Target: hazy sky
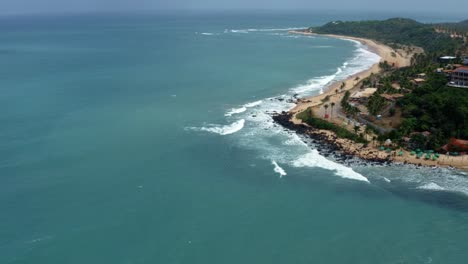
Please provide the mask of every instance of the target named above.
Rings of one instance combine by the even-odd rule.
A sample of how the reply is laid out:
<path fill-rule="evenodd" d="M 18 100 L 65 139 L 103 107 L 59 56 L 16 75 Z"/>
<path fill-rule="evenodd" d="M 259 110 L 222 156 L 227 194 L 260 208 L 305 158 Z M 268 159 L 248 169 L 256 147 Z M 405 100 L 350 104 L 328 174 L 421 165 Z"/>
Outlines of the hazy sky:
<path fill-rule="evenodd" d="M 331 1 L 327 0 L 0 0 L 0 14 L 33 13 L 79 12 L 98 11 L 128 11 L 182 9 L 196 10 L 213 9 L 222 9 L 226 10 L 239 9 L 296 9 L 300 10 L 311 9 L 344 11 L 349 10 L 382 10 L 414 12 L 441 12 L 446 13 L 453 12 L 459 14 L 468 10 L 468 0 L 388 0 L 384 1 L 380 0 L 335 0 Z"/>

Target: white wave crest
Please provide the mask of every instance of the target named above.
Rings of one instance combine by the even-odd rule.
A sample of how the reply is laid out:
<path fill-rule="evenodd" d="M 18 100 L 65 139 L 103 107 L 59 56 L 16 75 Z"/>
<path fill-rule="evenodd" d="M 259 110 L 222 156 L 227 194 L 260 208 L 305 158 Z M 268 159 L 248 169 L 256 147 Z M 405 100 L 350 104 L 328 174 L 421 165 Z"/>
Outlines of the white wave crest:
<path fill-rule="evenodd" d="M 242 107 L 240 108 L 234 108 L 227 112 L 227 113 L 224 115 L 228 117 L 229 116 L 233 116 L 231 115 L 242 113 L 246 111 L 247 109 L 246 107 Z"/>
<path fill-rule="evenodd" d="M 201 33 L 201 35 L 212 36 L 216 34 L 213 33 Z"/>
<path fill-rule="evenodd" d="M 309 80 L 306 84 L 298 86 L 292 89 L 291 88 L 291 92 L 303 95 L 307 95 L 312 92 L 318 91 L 322 91 L 324 87 L 328 85 L 335 79 L 336 75 L 337 74 L 332 74 L 334 75 L 330 75 L 318 77 Z"/>
<path fill-rule="evenodd" d="M 259 105 L 264 101 L 261 100 L 253 102 L 249 103 L 248 103 L 244 105 L 239 108 L 233 108 L 227 112 L 225 114 L 226 117 L 232 116 L 233 115 L 242 113 L 246 111 L 248 107 L 249 108 L 252 108 Z"/>
<path fill-rule="evenodd" d="M 287 174 L 284 169 L 280 167 L 276 161 L 272 160 L 272 165 L 274 165 L 274 171 L 280 175 L 280 177 L 286 176 Z"/>
<path fill-rule="evenodd" d="M 283 31 L 298 30 L 308 28 L 306 27 L 299 27 L 301 28 L 295 27 L 290 27 L 288 28 L 270 28 L 256 29 L 250 28 L 252 29 L 247 29 L 247 31 L 252 32 L 266 32 L 279 31 Z"/>
<path fill-rule="evenodd" d="M 194 128 L 188 128 L 193 130 L 204 131 L 214 133 L 221 135 L 227 135 L 235 133 L 239 131 L 244 127 L 245 122 L 244 118 L 240 120 L 235 122 L 231 124 L 223 126 L 215 125 L 209 125 L 208 127 Z"/>
<path fill-rule="evenodd" d="M 334 171 L 336 175 L 345 178 L 349 179 L 362 181 L 369 182 L 367 178 L 349 168 L 337 163 L 327 159 L 319 154 L 317 150 L 312 150 L 311 152 L 304 155 L 300 157 L 292 162 L 292 166 L 297 167 L 318 167 Z"/>
<path fill-rule="evenodd" d="M 250 103 L 245 104 L 244 107 L 249 108 L 251 108 L 259 105 L 264 101 L 260 100 L 258 101 L 257 101 Z"/>
<path fill-rule="evenodd" d="M 326 48 L 332 48 L 332 46 L 320 45 L 318 46 L 311 46 L 311 48 L 319 49 Z"/>
<path fill-rule="evenodd" d="M 247 30 L 230 30 L 231 33 L 239 33 L 246 34 L 250 32 Z"/>
<path fill-rule="evenodd" d="M 437 184 L 433 182 L 432 182 L 425 184 L 421 186 L 417 187 L 417 189 L 429 190 L 440 191 L 445 191 L 445 188 L 444 188 Z"/>

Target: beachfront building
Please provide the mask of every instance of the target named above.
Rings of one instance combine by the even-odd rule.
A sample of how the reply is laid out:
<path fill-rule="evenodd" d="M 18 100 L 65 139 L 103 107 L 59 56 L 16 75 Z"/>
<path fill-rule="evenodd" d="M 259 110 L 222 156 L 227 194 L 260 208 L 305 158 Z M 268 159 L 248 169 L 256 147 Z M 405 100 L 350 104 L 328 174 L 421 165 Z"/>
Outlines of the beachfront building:
<path fill-rule="evenodd" d="M 464 65 L 467 66 L 468 66 L 468 56 L 465 56 L 463 62 Z"/>
<path fill-rule="evenodd" d="M 423 85 L 426 81 L 425 79 L 420 78 L 416 78 L 410 81 L 410 83 L 411 81 L 414 85 L 419 86 Z"/>
<path fill-rule="evenodd" d="M 451 74 L 451 79 L 448 85 L 452 87 L 467 88 L 468 88 L 468 67 L 464 66 L 465 67 L 460 67 L 454 70 Z"/>
<path fill-rule="evenodd" d="M 377 88 L 366 88 L 366 89 L 358 91 L 354 93 L 350 96 L 350 101 L 359 103 L 363 103 L 377 91 Z"/>
<path fill-rule="evenodd" d="M 442 147 L 442 150 L 446 152 L 462 152 L 463 154 L 467 152 L 468 152 L 468 140 L 464 140 L 453 138 L 451 138 L 449 143 Z"/>

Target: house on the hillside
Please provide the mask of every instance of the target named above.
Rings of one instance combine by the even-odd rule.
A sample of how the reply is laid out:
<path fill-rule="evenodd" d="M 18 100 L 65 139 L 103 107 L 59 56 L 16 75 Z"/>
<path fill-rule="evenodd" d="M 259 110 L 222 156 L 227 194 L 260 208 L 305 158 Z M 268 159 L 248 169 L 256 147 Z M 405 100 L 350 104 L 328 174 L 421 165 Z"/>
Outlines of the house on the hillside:
<path fill-rule="evenodd" d="M 426 80 L 421 78 L 416 78 L 410 81 L 410 82 L 417 86 L 420 86 L 426 82 Z"/>
<path fill-rule="evenodd" d="M 448 85 L 452 87 L 467 88 L 468 88 L 468 67 L 464 66 L 465 67 L 460 67 L 454 70 L 451 74 L 451 79 Z"/>
<path fill-rule="evenodd" d="M 395 102 L 398 99 L 404 97 L 404 95 L 402 94 L 381 94 L 380 96 L 391 102 Z"/>
<path fill-rule="evenodd" d="M 420 73 L 416 75 L 416 78 L 422 79 L 426 79 L 426 74 L 424 73 Z"/>
<path fill-rule="evenodd" d="M 391 87 L 397 90 L 401 90 L 402 87 L 401 87 L 400 83 L 396 82 L 392 82 L 391 86 L 393 86 Z"/>
<path fill-rule="evenodd" d="M 371 97 L 377 90 L 377 88 L 366 88 L 366 89 L 358 91 L 354 93 L 350 96 L 350 101 L 358 103 L 362 103 L 361 104 L 367 101 L 369 97 Z"/>

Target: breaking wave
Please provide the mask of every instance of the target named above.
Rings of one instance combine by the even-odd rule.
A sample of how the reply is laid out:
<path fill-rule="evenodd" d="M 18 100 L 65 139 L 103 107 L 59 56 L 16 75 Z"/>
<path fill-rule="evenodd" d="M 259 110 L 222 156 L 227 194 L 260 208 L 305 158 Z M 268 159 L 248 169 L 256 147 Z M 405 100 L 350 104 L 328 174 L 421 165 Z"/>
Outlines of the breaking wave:
<path fill-rule="evenodd" d="M 229 111 L 224 115 L 227 116 L 232 116 L 232 115 L 241 113 L 246 111 L 248 109 L 245 107 L 241 107 L 239 108 L 234 108 Z"/>
<path fill-rule="evenodd" d="M 206 127 L 199 127 L 201 128 L 194 127 L 188 129 L 199 131 L 204 131 L 213 133 L 221 135 L 226 135 L 233 134 L 239 131 L 244 127 L 245 122 L 244 118 L 240 120 L 235 122 L 231 124 L 223 126 L 211 124 Z"/>
<path fill-rule="evenodd" d="M 262 102 L 262 100 L 258 100 L 260 101 L 251 102 L 253 103 L 248 103 L 238 108 L 233 108 L 227 112 L 225 114 L 226 117 L 233 116 L 233 115 L 242 113 L 246 111 L 248 107 L 249 108 L 252 108 L 257 106 L 261 104 Z"/>
<path fill-rule="evenodd" d="M 311 152 L 300 157 L 296 160 L 292 162 L 292 166 L 297 167 L 318 167 L 329 170 L 334 171 L 336 175 L 345 178 L 349 179 L 362 181 L 369 182 L 367 178 L 356 172 L 352 169 L 343 165 L 334 162 L 320 155 L 317 150 L 313 149 Z"/>
<path fill-rule="evenodd" d="M 280 177 L 286 176 L 287 174 L 284 169 L 279 166 L 277 162 L 273 160 L 272 163 L 273 166 L 274 164 L 274 171 L 280 175 Z"/>
<path fill-rule="evenodd" d="M 251 32 L 272 32 L 285 31 L 298 30 L 303 29 L 308 27 L 291 27 L 289 28 L 263 28 L 257 29 L 253 28 L 247 29 L 237 29 L 225 30 L 224 32 L 238 33 L 242 33 L 245 34 Z"/>
<path fill-rule="evenodd" d="M 245 104 L 244 107 L 251 108 L 259 105 L 264 101 L 260 100 L 259 101 L 255 101 L 255 102 Z"/>
<path fill-rule="evenodd" d="M 425 184 L 421 186 L 417 187 L 417 189 L 430 190 L 440 191 L 444 191 L 446 189 L 442 187 L 435 183 L 431 182 L 426 184 Z"/>

